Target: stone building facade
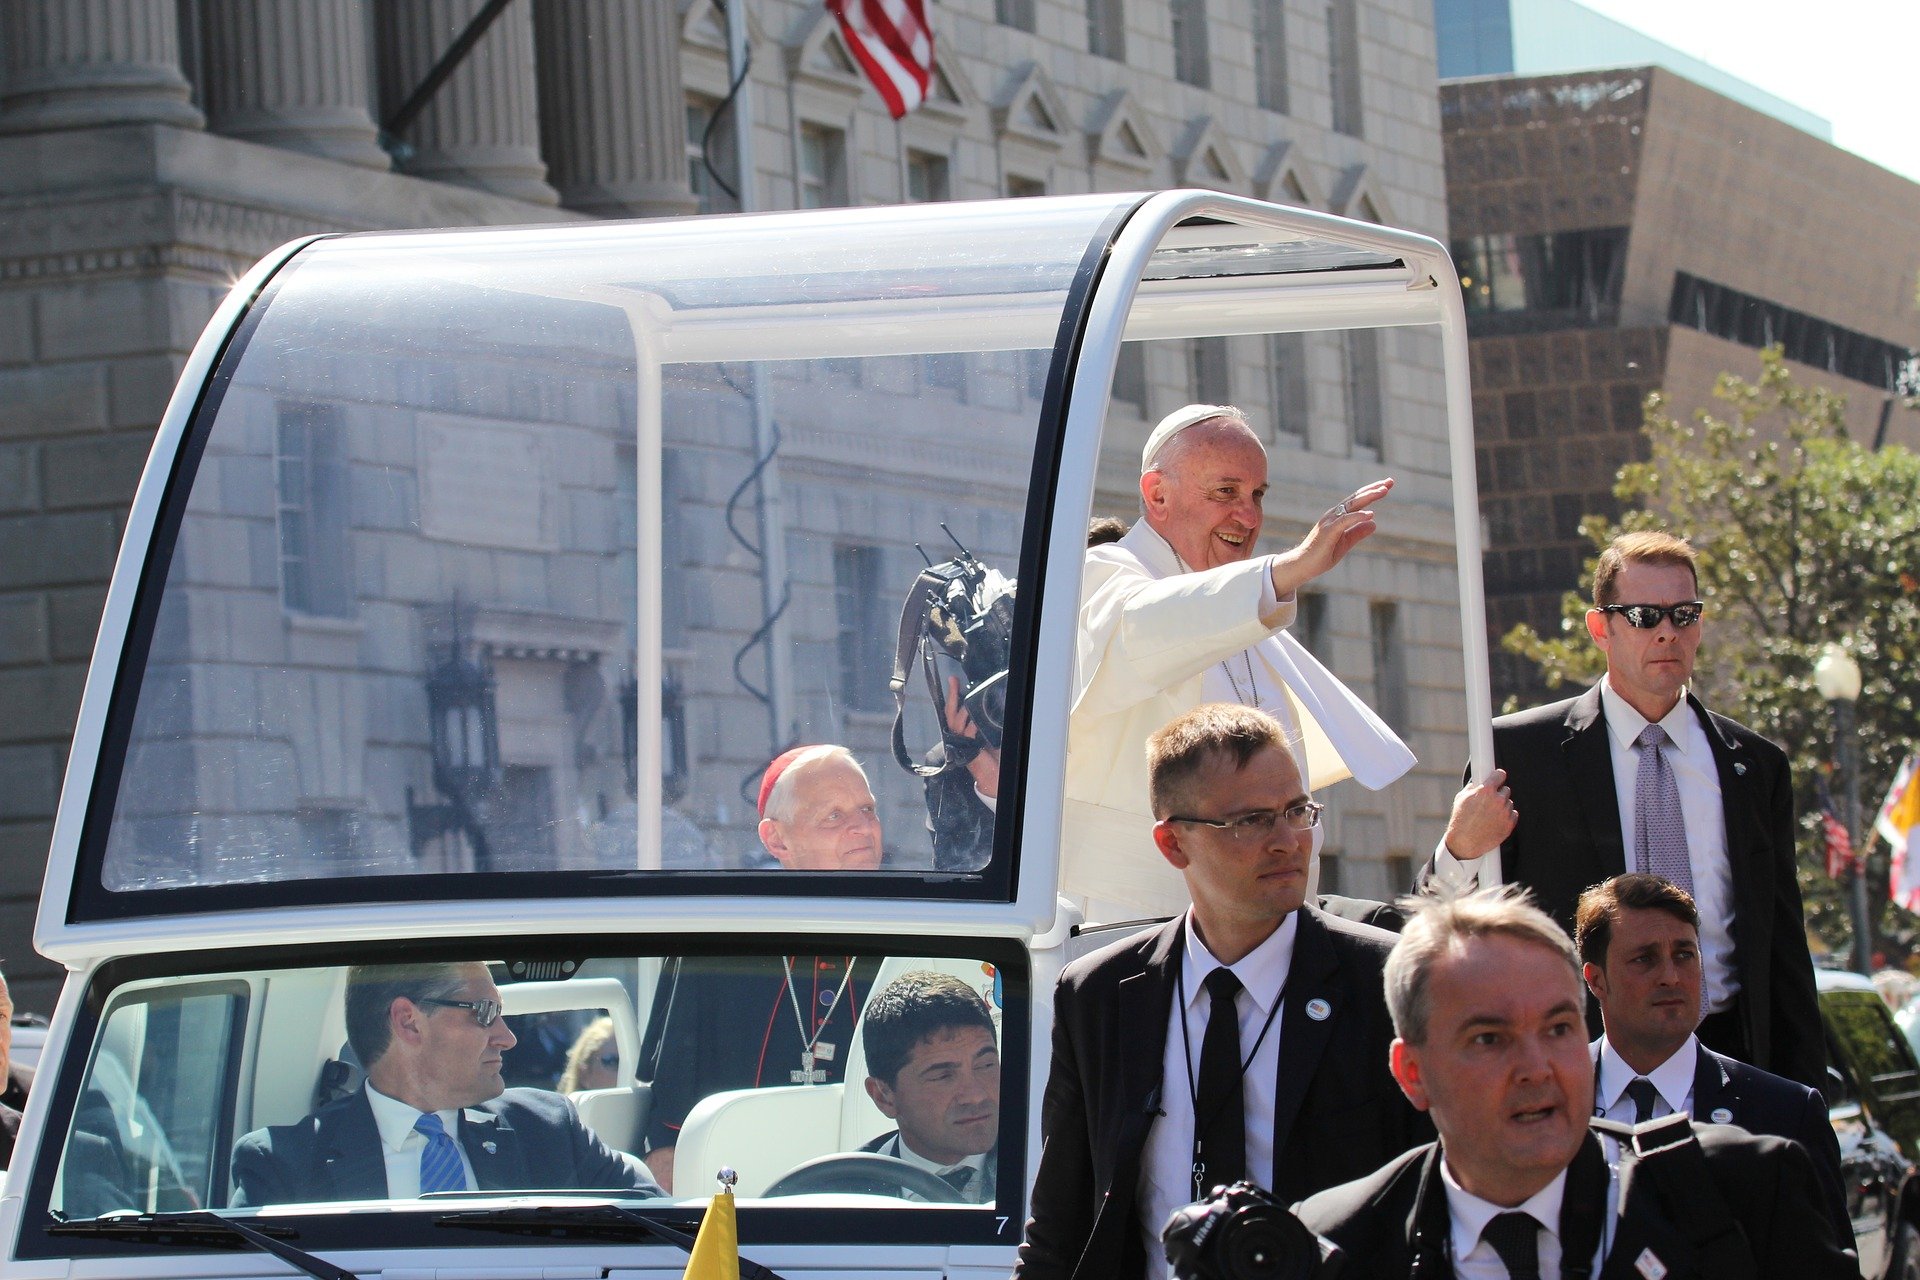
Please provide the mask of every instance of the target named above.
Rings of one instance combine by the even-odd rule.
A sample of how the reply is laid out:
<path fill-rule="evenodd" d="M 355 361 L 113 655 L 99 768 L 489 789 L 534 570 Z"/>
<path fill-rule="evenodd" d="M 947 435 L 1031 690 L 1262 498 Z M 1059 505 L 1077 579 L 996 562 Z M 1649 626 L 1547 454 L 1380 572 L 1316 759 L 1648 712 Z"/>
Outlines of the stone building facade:
<path fill-rule="evenodd" d="M 1531 664 L 1498 651 L 1498 638 L 1520 621 L 1544 631 L 1559 628 L 1561 594 L 1577 588 L 1590 547 L 1577 530 L 1584 513 L 1618 514 L 1611 486 L 1620 465 L 1647 455 L 1640 406 L 1658 389 L 1679 416 L 1711 405 L 1714 380 L 1723 372 L 1757 377 L 1760 346 L 1780 341 L 1797 377 L 1845 393 L 1853 438 L 1920 444 L 1920 416 L 1899 406 L 1896 391 L 1920 338 L 1914 291 L 1920 264 L 1919 186 L 1793 126 L 1656 66 L 1553 75 L 1452 80 L 1441 85 L 1453 252 L 1468 298 L 1495 701 L 1549 697 Z"/>
<path fill-rule="evenodd" d="M 54 975 L 30 953 L 31 919 L 70 731 L 126 506 L 183 358 L 233 279 L 273 246 L 306 234 L 391 227 L 507 225 L 726 211 L 732 184 L 727 136 L 725 34 L 712 5 L 594 0 L 512 3 L 397 139 L 381 131 L 482 0 L 20 0 L 0 10 L 0 684 L 0 952 L 24 1008 L 48 1008 Z M 820 6 L 795 0 L 750 3 L 755 168 L 750 199 L 759 209 L 1202 185 L 1446 235 L 1447 216 L 1428 0 L 1182 0 L 954 0 L 930 5 L 940 61 L 933 95 L 905 122 L 889 121 Z M 1240 402 L 1270 433 L 1276 484 L 1268 505 L 1275 546 L 1356 485 L 1384 471 L 1400 480 L 1381 533 L 1302 606 L 1305 641 L 1403 730 L 1422 769 L 1382 796 L 1343 787 L 1328 845 L 1341 889 L 1380 896 L 1397 888 L 1442 825 L 1463 749 L 1464 705 L 1438 345 L 1431 336 L 1395 331 L 1150 344 L 1128 351 L 1117 388 L 1099 507 L 1129 517 L 1136 454 L 1151 420 L 1191 398 Z M 796 457 L 792 511 L 811 532 L 790 546 L 796 695 L 862 755 L 883 760 L 889 709 L 842 683 L 871 659 L 871 623 L 896 608 L 910 545 L 839 546 L 830 535 L 834 502 L 907 503 L 896 477 L 852 495 L 817 463 Z M 669 656 L 735 649 L 764 617 L 757 583 L 727 568 L 722 509 L 738 475 L 692 454 L 672 483 L 689 512 L 685 590 L 669 594 Z M 570 671 L 603 667 L 594 752 L 553 763 L 571 779 L 603 775 L 618 744 L 605 697 L 617 684 L 595 636 L 556 638 L 507 609 L 470 618 L 471 638 L 503 673 L 501 716 L 568 700 Z M 936 439 L 944 422 L 1032 411 L 1035 359 L 794 371 L 793 403 L 808 401 L 807 380 L 840 378 L 911 401 Z M 770 744 L 734 727 L 720 687 L 689 702 L 684 735 L 695 795 L 733 793 Z M 283 563 L 276 616 L 263 621 L 316 652 L 341 643 L 303 592 L 336 590 L 323 574 L 288 595 Z M 310 802 L 304 837 L 323 845 L 355 816 Z M 911 780 L 886 778 L 889 823 L 915 820 Z M 737 810 L 686 815 L 708 839 L 741 825 Z M 285 512 L 256 535 L 255 557 L 286 549 Z M 315 802 L 353 780 L 316 782 Z M 984 520 L 973 535 L 1001 555 Z"/>

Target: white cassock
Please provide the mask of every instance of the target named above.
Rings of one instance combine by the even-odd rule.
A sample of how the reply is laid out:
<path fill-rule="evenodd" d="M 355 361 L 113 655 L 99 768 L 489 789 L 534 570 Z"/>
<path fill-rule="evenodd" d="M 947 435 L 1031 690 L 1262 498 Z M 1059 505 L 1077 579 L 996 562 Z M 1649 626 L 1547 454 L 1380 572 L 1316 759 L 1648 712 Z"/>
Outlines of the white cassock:
<path fill-rule="evenodd" d="M 1170 545 L 1141 518 L 1121 541 L 1089 549 L 1083 580 L 1074 700 L 1068 742 L 1062 890 L 1080 900 L 1090 920 L 1175 915 L 1189 905 L 1184 881 L 1153 845 L 1145 745 L 1148 737 L 1175 717 L 1207 701 L 1253 702 L 1285 724 L 1308 787 L 1318 790 L 1351 776 L 1376 791 L 1409 772 L 1417 759 L 1395 733 L 1284 629 L 1294 619 L 1293 603 L 1272 604 L 1269 556 L 1199 572 L 1184 572 Z"/>

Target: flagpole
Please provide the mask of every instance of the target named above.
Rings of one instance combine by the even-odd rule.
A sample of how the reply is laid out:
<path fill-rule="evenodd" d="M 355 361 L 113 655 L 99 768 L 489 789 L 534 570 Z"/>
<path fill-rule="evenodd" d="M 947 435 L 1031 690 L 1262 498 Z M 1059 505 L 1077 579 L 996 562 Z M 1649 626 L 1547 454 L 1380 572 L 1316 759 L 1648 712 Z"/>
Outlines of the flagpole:
<path fill-rule="evenodd" d="M 784 614 L 790 600 L 777 437 L 765 371 L 759 362 L 749 364 L 747 381 L 753 424 L 756 457 L 762 606 L 766 625 L 766 700 L 769 730 L 769 759 L 793 742 L 797 728 L 790 715 L 794 705 L 790 634 Z M 743 213 L 755 211 L 757 168 L 754 141 L 753 87 L 749 73 L 747 0 L 727 0 L 727 40 L 738 208 Z"/>

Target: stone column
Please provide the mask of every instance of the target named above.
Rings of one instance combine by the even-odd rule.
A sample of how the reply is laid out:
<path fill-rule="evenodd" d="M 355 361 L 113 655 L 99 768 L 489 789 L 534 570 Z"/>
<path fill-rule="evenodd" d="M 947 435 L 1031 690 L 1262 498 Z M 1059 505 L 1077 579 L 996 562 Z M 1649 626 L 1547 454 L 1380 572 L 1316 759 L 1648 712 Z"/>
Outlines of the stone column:
<path fill-rule="evenodd" d="M 675 6 L 660 0 L 570 0 L 549 2 L 535 5 L 541 135 L 551 179 L 564 205 L 604 217 L 676 216 L 694 213 L 697 205 L 687 179 L 685 100 L 679 58 L 680 40 Z"/>
<path fill-rule="evenodd" d="M 190 101 L 190 87 L 181 70 L 176 0 L 0 0 L 0 46 L 7 62 L 0 76 L 0 132 L 24 132 L 127 123 L 161 123 L 193 128 L 202 127 L 203 117 Z"/>
<path fill-rule="evenodd" d="M 531 4 L 510 3 L 413 122 L 400 131 L 397 141 L 412 149 L 399 160 L 400 169 L 423 178 L 471 186 L 513 198 L 552 206 L 558 201 L 540 157 Z M 380 108 L 383 119 L 403 103 L 482 7 L 484 0 L 375 0 Z"/>
<path fill-rule="evenodd" d="M 370 91 L 364 9 L 360 0 L 200 0 L 199 40 L 203 94 L 210 128 L 231 136 L 379 169 L 389 168 L 389 158 L 377 145 L 377 130 L 369 112 Z"/>

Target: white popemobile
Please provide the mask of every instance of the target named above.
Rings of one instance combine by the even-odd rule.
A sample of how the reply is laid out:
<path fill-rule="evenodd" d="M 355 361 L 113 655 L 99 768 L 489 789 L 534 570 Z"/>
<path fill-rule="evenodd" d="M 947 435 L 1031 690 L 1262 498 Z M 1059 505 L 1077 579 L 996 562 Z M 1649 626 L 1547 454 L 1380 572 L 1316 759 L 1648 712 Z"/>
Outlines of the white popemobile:
<path fill-rule="evenodd" d="M 238 282 L 187 362 L 132 508 L 73 743 L 38 921 L 37 947 L 68 970 L 0 1206 L 0 1270 L 10 1277 L 338 1276 L 676 1277 L 719 1167 L 736 1169 L 742 1255 L 785 1276 L 1002 1277 L 1009 1271 L 1027 1209 L 1056 973 L 1090 936 L 1059 895 L 1063 781 L 1084 543 L 1121 342 L 1398 326 L 1437 329 L 1450 457 L 1472 753 L 1483 771 L 1491 753 L 1464 317 L 1456 273 L 1442 245 L 1413 234 L 1209 192 L 1161 192 L 552 227 L 318 237 L 285 246 Z M 990 1017 L 969 1068 L 998 1085 L 914 1094 L 871 1011 L 878 997 L 953 986 Z M 440 1078 L 434 1104 L 467 1144 L 435 1166 L 432 1133 L 378 1130 L 401 1059 Z M 815 803 L 763 773 L 789 747 L 845 741 L 864 768 L 835 766 L 853 800 Z M 933 748 L 997 751 L 997 778 L 930 812 L 919 776 Z M 974 1135 L 936 1160 L 893 1139 L 919 1122 Z M 1304 478 L 1280 474 L 1273 506 L 1308 502 Z"/>

